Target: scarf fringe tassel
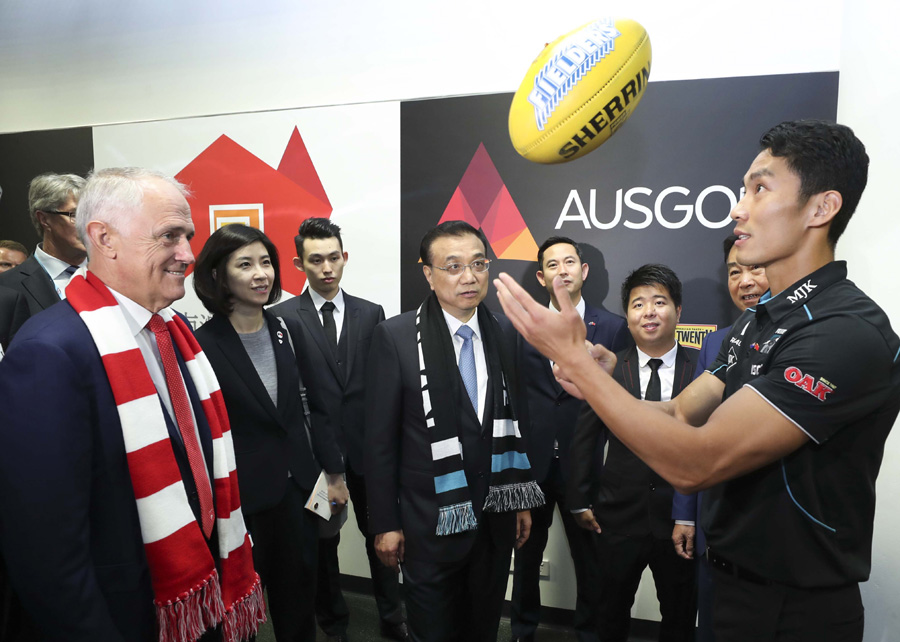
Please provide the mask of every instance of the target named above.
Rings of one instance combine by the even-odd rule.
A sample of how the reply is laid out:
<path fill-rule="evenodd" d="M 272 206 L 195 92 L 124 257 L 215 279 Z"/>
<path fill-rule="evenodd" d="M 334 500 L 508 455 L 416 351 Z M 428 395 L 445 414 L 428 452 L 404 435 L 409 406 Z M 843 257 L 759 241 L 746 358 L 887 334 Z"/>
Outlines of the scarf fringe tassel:
<path fill-rule="evenodd" d="M 528 510 L 545 504 L 545 496 L 536 481 L 496 486 L 491 486 L 485 502 L 483 510 L 490 512 L 506 512 Z"/>
<path fill-rule="evenodd" d="M 257 633 L 259 625 L 266 621 L 265 605 L 262 587 L 258 576 L 248 596 L 234 602 L 232 610 L 225 615 L 223 626 L 223 642 L 237 642 L 241 640 L 246 640 Z"/>
<path fill-rule="evenodd" d="M 159 627 L 159 642 L 191 642 L 198 639 L 205 631 L 220 621 L 225 614 L 225 608 L 221 598 L 221 592 L 218 573 L 214 570 L 212 575 L 198 587 L 190 590 L 184 598 L 164 604 L 156 603 L 157 619 Z"/>
<path fill-rule="evenodd" d="M 454 534 L 477 529 L 478 525 L 471 501 L 467 501 L 457 504 L 440 507 L 439 512 L 436 534 L 440 536 Z"/>

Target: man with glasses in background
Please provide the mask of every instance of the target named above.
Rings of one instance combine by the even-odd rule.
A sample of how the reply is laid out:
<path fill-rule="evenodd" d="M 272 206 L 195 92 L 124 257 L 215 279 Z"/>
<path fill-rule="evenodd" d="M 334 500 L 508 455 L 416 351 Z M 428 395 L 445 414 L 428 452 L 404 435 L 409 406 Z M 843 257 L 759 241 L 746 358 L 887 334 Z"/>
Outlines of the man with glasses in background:
<path fill-rule="evenodd" d="M 29 191 L 29 211 L 32 222 L 41 239 L 33 255 L 14 268 L 0 274 L 0 285 L 17 291 L 22 295 L 13 304 L 20 306 L 27 304 L 28 313 L 0 314 L 3 319 L 15 319 L 16 327 L 0 328 L 0 335 L 7 336 L 10 342 L 24 320 L 65 298 L 65 289 L 74 273 L 86 264 L 86 252 L 84 246 L 77 236 L 74 221 L 78 198 L 85 181 L 82 177 L 72 174 L 41 174 L 31 181 Z"/>

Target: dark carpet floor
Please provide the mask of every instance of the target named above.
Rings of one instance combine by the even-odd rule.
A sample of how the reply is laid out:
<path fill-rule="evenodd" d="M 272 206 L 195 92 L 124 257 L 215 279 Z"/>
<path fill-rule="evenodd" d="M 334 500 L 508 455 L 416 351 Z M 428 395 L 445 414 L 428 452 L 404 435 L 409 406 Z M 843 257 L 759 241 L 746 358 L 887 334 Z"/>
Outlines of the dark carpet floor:
<path fill-rule="evenodd" d="M 380 635 L 378 615 L 374 599 L 371 595 L 356 592 L 344 591 L 344 595 L 351 613 L 351 617 L 348 632 L 349 642 L 379 642 L 384 639 Z M 574 633 L 565 627 L 549 626 L 541 625 L 538 630 L 537 642 L 574 642 L 576 638 Z M 498 642 L 509 642 L 511 634 L 509 618 L 505 617 L 501 620 L 498 638 Z M 276 642 L 270 623 L 266 622 L 257 637 L 257 642 Z M 639 632 L 633 632 L 628 642 L 649 642 L 656 637 L 639 636 Z M 317 633 L 317 642 L 324 642 L 326 638 L 320 629 Z M 636 621 L 634 629 L 641 629 L 640 625 Z"/>

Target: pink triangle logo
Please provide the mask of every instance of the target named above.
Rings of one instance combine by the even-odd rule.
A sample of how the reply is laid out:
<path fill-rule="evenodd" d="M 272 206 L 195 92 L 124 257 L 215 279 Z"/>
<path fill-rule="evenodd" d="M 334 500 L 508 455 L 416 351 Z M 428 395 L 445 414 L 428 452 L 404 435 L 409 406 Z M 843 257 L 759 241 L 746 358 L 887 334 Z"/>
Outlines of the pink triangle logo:
<path fill-rule="evenodd" d="M 483 231 L 498 259 L 534 261 L 539 248 L 483 144 L 480 143 L 461 180 L 444 211 L 439 223 L 451 220 L 463 220 Z"/>

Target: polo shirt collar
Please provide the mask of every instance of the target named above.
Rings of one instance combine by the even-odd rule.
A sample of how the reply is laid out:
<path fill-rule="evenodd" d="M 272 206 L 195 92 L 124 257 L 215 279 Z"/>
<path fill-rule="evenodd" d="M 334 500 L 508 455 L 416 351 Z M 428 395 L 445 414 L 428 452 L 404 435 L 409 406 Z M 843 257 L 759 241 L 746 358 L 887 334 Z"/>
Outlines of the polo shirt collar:
<path fill-rule="evenodd" d="M 830 286 L 847 278 L 847 266 L 846 261 L 832 261 L 814 272 L 802 278 L 775 296 L 771 296 L 771 291 L 767 291 L 760 299 L 755 309 L 757 317 L 766 313 L 773 321 L 777 321 L 785 317 L 797 309 L 801 308 Z"/>

